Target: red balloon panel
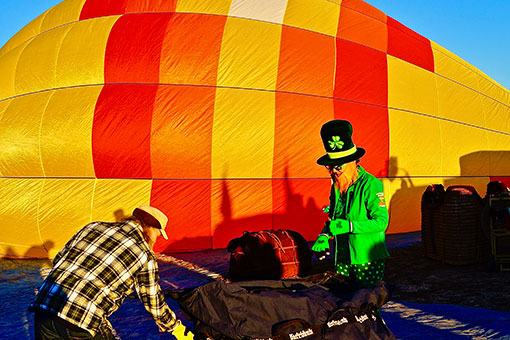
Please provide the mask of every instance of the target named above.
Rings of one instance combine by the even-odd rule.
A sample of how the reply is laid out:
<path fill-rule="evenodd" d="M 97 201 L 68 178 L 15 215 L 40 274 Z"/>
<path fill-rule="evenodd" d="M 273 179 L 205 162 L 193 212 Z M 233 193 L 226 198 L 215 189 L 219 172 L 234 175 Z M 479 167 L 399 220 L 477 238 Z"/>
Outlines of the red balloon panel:
<path fill-rule="evenodd" d="M 342 119 L 349 120 L 353 126 L 353 141 L 356 145 L 365 149 L 367 153 L 361 159 L 362 166 L 376 177 L 386 177 L 388 173 L 389 145 L 389 126 L 388 111 L 387 107 L 383 107 L 372 105 L 341 100 L 334 100 L 335 114 L 335 119 Z"/>
<path fill-rule="evenodd" d="M 174 13 L 170 18 L 164 39 L 161 52 L 160 74 L 160 83 L 167 83 L 192 84 L 208 85 L 215 86 L 217 79 L 217 73 L 224 28 L 227 18 L 226 16 L 185 13 Z"/>
<path fill-rule="evenodd" d="M 126 83 L 132 82 L 137 83 L 159 83 L 160 61 L 162 46 L 167 26 L 172 14 L 150 14 L 125 15 L 119 18 L 113 27 L 109 36 L 106 48 L 105 57 L 105 83 L 121 82 Z"/>
<path fill-rule="evenodd" d="M 377 50 L 364 46 L 341 39 L 337 39 L 337 62 L 334 97 L 344 99 L 375 104 L 383 106 L 387 106 L 388 87 L 387 83 L 388 75 L 386 54 Z"/>
<path fill-rule="evenodd" d="M 92 148 L 95 173 L 97 178 L 151 178 L 150 143 L 152 117 L 157 89 L 157 85 L 105 85 L 97 101 L 93 120 L 92 139 Z"/>
<path fill-rule="evenodd" d="M 83 20 L 91 18 L 104 16 L 124 14 L 128 0 L 87 0 L 84 4 L 81 11 L 80 16 L 80 20 Z"/>
<path fill-rule="evenodd" d="M 434 59 L 430 41 L 389 16 L 387 20 L 388 28 L 388 54 L 404 60 L 418 66 L 428 70 L 434 73 Z"/>
<path fill-rule="evenodd" d="M 169 239 L 165 240 L 160 237 L 155 247 L 155 251 L 163 252 L 167 250 L 172 251 L 188 251 L 204 249 L 210 249 L 212 246 L 211 223 L 211 180 L 154 180 L 151 193 L 151 205 L 159 208 L 166 214 L 169 220 L 166 230 Z"/>

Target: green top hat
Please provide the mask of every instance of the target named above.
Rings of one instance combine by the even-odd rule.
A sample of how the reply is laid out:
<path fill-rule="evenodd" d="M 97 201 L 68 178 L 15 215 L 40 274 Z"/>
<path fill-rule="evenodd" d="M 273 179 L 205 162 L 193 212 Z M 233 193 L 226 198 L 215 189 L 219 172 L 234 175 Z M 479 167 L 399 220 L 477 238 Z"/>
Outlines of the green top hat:
<path fill-rule="evenodd" d="M 317 162 L 320 165 L 341 165 L 361 158 L 365 153 L 365 149 L 355 146 L 351 139 L 353 130 L 351 123 L 345 120 L 332 120 L 323 125 L 320 132 L 325 149 L 327 153 L 318 159 Z"/>

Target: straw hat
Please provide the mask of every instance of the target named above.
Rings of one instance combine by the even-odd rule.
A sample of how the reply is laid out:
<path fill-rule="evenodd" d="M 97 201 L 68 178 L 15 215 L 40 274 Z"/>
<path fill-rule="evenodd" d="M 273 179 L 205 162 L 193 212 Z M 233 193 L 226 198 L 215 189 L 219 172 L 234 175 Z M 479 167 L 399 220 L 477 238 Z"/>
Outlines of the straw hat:
<path fill-rule="evenodd" d="M 135 208 L 132 215 L 138 218 L 145 223 L 155 228 L 160 229 L 162 235 L 164 239 L 169 239 L 165 231 L 168 220 L 167 216 L 163 212 L 158 209 L 154 207 L 148 206 L 140 206 Z"/>

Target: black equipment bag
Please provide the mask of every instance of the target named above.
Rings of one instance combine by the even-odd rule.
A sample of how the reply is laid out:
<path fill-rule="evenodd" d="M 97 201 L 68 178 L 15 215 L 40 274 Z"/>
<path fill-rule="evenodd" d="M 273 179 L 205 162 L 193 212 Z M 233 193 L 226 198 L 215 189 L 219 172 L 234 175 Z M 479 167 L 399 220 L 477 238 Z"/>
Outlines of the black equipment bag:
<path fill-rule="evenodd" d="M 228 277 L 232 281 L 263 280 L 278 280 L 284 278 L 289 278 L 308 275 L 311 267 L 311 253 L 307 242 L 302 235 L 295 231 L 294 230 L 265 230 L 254 232 L 246 232 L 240 237 L 232 239 L 228 244 L 227 249 L 231 254 Z"/>
<path fill-rule="evenodd" d="M 358 289 L 344 276 L 328 272 L 301 279 L 248 281 L 228 283 L 224 281 L 218 281 L 187 290 L 170 290 L 165 295 L 176 300 L 185 316 L 194 323 L 195 340 L 267 339 L 280 340 L 331 340 L 347 339 L 394 340 L 394 336 L 376 311 L 389 299 L 389 294 L 384 282 L 380 281 L 372 288 Z"/>

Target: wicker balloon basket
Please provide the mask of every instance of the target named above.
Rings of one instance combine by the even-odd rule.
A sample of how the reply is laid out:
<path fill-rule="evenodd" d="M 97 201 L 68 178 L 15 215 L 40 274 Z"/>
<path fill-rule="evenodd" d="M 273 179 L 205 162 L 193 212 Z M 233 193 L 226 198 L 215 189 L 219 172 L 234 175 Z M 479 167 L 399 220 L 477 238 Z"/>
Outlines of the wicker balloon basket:
<path fill-rule="evenodd" d="M 427 187 L 421 198 L 421 221 L 422 243 L 425 256 L 429 257 L 435 260 L 441 260 L 439 249 L 442 249 L 442 240 L 440 237 L 439 229 L 442 223 L 441 216 L 441 210 L 440 210 L 444 197 L 445 191 L 442 184 L 432 184 Z"/>
<path fill-rule="evenodd" d="M 483 233 L 481 226 L 481 216 L 483 205 L 482 199 L 472 186 L 450 186 L 445 192 L 438 184 L 426 190 L 422 198 L 422 239 L 425 255 L 429 257 L 447 264 L 459 265 L 481 263 L 487 261 L 489 254 L 489 241 Z M 436 197 L 435 204 L 431 203 L 434 196 Z"/>

